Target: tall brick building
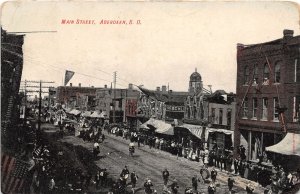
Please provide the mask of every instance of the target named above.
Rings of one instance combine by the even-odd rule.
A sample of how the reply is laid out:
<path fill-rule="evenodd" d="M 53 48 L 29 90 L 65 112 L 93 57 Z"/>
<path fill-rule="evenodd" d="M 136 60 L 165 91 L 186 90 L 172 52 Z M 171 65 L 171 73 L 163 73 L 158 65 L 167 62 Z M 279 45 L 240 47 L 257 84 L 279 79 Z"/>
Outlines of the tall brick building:
<path fill-rule="evenodd" d="M 285 136 L 286 132 L 296 134 L 300 134 L 299 114 L 300 92 L 300 36 L 293 36 L 293 30 L 283 30 L 283 38 L 272 41 L 259 44 L 247 45 L 238 44 L 237 49 L 237 82 L 236 86 L 237 98 L 237 112 L 235 134 L 235 148 L 241 144 L 245 145 L 247 159 L 257 159 L 260 154 L 264 151 L 266 147 L 276 144 L 282 140 Z"/>

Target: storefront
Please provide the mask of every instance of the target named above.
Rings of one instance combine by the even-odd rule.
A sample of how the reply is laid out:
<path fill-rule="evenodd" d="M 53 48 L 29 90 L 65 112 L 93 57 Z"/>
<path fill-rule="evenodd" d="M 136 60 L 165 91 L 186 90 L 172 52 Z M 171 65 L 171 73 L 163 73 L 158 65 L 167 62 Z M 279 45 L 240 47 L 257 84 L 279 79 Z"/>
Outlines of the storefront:
<path fill-rule="evenodd" d="M 209 150 L 211 150 L 215 147 L 213 146 L 217 146 L 222 149 L 231 150 L 233 145 L 233 140 L 234 136 L 233 135 L 233 131 L 224 129 L 208 128 L 206 128 L 205 133 L 205 142 L 207 142 L 207 146 Z"/>

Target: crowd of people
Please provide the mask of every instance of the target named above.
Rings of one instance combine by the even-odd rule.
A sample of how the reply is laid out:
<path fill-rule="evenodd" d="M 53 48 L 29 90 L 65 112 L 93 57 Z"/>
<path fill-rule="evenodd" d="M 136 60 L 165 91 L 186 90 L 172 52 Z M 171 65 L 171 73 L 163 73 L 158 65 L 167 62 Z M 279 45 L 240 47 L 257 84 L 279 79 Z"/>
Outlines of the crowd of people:
<path fill-rule="evenodd" d="M 189 139 L 184 139 L 179 140 L 172 137 L 166 136 L 163 137 L 154 133 L 147 133 L 134 131 L 127 127 L 116 125 L 112 126 L 107 124 L 100 126 L 99 124 L 91 122 L 87 123 L 83 122 L 79 137 L 83 138 L 84 141 L 99 142 L 104 141 L 105 137 L 102 130 L 107 130 L 108 134 L 112 134 L 123 137 L 124 139 L 128 139 L 132 142 L 136 142 L 138 147 L 147 145 L 151 149 L 159 149 L 170 153 L 179 157 L 184 157 L 194 161 L 202 162 L 207 170 L 208 165 L 212 167 L 211 172 L 205 174 L 210 174 L 211 182 L 208 187 L 208 192 L 213 194 L 216 189 L 215 181 L 217 174 L 217 169 L 231 174 L 228 179 L 228 190 L 231 191 L 235 182 L 233 175 L 237 175 L 259 183 L 264 186 L 268 186 L 272 187 L 268 190 L 278 190 L 290 187 L 299 183 L 299 174 L 294 174 L 286 172 L 281 168 L 279 167 L 275 169 L 261 166 L 260 163 L 254 163 L 246 160 L 245 149 L 242 145 L 239 148 L 239 158 L 233 158 L 232 152 L 223 148 L 220 148 L 217 144 L 210 150 L 202 144 Z M 124 178 L 121 177 L 114 188 L 124 188 Z M 250 181 L 246 189 L 248 193 L 253 192 L 253 186 Z M 193 176 L 192 186 L 194 190 L 197 189 L 197 180 Z M 65 128 L 69 128 L 70 131 L 74 130 L 74 125 L 66 125 Z M 119 192 L 115 189 L 114 193 Z"/>

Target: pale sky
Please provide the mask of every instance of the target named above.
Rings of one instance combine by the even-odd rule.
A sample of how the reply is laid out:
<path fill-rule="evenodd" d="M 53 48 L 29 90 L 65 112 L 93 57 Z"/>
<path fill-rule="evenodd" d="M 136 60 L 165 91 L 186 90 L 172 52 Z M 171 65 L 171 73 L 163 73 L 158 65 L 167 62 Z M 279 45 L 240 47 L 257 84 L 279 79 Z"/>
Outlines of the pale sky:
<path fill-rule="evenodd" d="M 299 15 L 297 6 L 293 3 L 283 2 L 84 2 L 10 2 L 2 5 L 2 14 L 1 21 L 4 29 L 10 32 L 51 31 L 58 31 L 54 33 L 26 33 L 23 49 L 24 53 L 24 63 L 22 79 L 35 80 L 55 81 L 55 86 L 61 85 L 65 70 L 71 70 L 76 72 L 71 81 L 72 85 L 93 86 L 103 87 L 105 83 L 109 86 L 113 79 L 112 73 L 117 70 L 117 87 L 126 88 L 129 82 L 152 89 L 169 83 L 170 89 L 177 91 L 187 91 L 190 74 L 197 68 L 202 77 L 204 86 L 211 85 L 213 90 L 222 89 L 228 92 L 236 92 L 236 43 L 251 44 L 266 42 L 283 37 L 283 29 L 289 29 L 294 30 L 294 35 L 299 35 Z M 98 24 L 102 20 L 141 20 L 141 25 Z M 61 24 L 62 19 L 77 20 L 95 20 L 95 24 Z M 93 76 L 88 77 L 78 73 Z"/>

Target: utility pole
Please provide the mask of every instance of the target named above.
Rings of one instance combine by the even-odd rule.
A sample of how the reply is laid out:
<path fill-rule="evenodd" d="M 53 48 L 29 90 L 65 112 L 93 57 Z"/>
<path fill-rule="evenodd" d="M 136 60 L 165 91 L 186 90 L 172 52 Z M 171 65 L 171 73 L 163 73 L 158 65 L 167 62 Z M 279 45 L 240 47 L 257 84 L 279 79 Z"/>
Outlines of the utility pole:
<path fill-rule="evenodd" d="M 45 92 L 41 90 L 44 88 L 48 88 L 48 91 L 49 89 L 49 87 L 52 87 L 50 86 L 45 86 L 43 87 L 42 84 L 56 83 L 55 82 L 47 81 L 41 81 L 43 80 L 37 81 L 27 81 L 26 79 L 25 84 L 25 94 L 27 94 L 29 92 L 36 92 L 34 93 L 38 92 L 39 94 L 39 103 L 38 110 L 39 108 L 38 115 L 38 131 L 40 131 L 41 123 L 41 114 L 42 98 L 42 93 L 49 93 L 49 91 L 48 92 Z M 39 84 L 37 87 L 36 85 L 34 86 L 27 85 L 27 83 L 39 83 Z M 39 90 L 31 90 L 33 91 L 27 90 L 27 88 L 39 88 Z"/>
<path fill-rule="evenodd" d="M 114 85 L 113 100 L 113 123 L 117 123 L 116 122 L 115 116 L 116 118 L 115 112 L 115 108 L 116 102 L 115 104 L 116 92 L 116 80 L 117 72 L 115 71 L 113 75 L 114 75 L 113 79 Z"/>

